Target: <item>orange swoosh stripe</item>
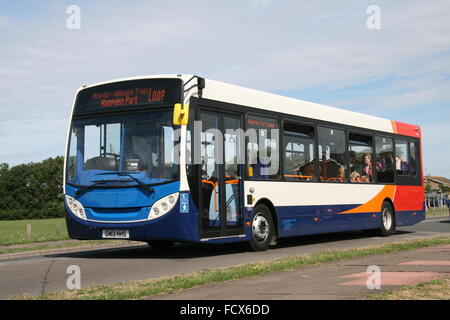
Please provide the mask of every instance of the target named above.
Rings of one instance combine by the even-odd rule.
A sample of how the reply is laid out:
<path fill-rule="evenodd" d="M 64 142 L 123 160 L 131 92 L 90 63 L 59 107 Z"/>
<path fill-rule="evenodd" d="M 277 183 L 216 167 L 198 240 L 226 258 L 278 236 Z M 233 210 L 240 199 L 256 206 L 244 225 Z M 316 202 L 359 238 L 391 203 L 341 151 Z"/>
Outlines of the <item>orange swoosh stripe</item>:
<path fill-rule="evenodd" d="M 391 199 L 392 200 L 394 199 L 395 191 L 396 186 L 392 185 L 387 185 L 383 187 L 383 188 L 377 195 L 366 203 L 359 206 L 353 209 L 342 212 L 340 214 L 360 213 L 379 212 L 380 212 L 383 201 L 387 198 Z"/>
<path fill-rule="evenodd" d="M 393 128 L 393 133 L 397 133 L 397 129 L 395 123 L 395 121 L 393 120 L 391 120 L 392 130 Z"/>

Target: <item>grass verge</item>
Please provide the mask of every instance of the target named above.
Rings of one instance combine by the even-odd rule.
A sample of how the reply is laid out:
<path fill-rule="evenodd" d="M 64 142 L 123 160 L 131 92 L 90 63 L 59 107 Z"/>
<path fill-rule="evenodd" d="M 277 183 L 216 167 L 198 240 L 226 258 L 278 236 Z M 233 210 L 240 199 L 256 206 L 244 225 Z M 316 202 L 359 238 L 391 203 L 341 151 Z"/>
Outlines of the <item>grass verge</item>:
<path fill-rule="evenodd" d="M 97 245 L 107 243 L 113 241 L 118 241 L 114 240 L 93 240 L 79 241 L 75 240 L 77 241 L 71 242 L 57 243 L 49 245 L 41 245 L 27 246 L 15 248 L 0 249 L 0 255 L 5 254 L 17 253 L 22 252 L 38 251 L 40 250 L 68 248 L 91 245 Z"/>
<path fill-rule="evenodd" d="M 380 300 L 450 300 L 450 278 L 444 278 L 422 283 L 415 286 L 407 286 L 397 289 L 391 290 L 381 293 L 370 296 L 369 299 Z"/>
<path fill-rule="evenodd" d="M 36 243 L 54 241 L 67 240 L 69 239 L 67 231 L 65 219 L 63 218 L 53 218 L 51 219 L 45 219 L 0 221 L 0 246 L 6 246 L 20 244 Z M 441 210 L 428 210 L 425 215 L 430 218 L 435 217 L 448 217 L 449 213 L 447 209 Z M 27 224 L 31 224 L 31 237 L 27 238 L 26 228 Z M 6 252 L 0 250 L 0 254 L 3 253 L 26 251 L 21 249 L 16 249 Z M 57 225 L 59 224 L 60 228 L 57 233 Z M 62 247 L 58 245 L 57 248 Z M 45 247 L 40 248 L 41 249 L 45 249 Z"/>
<path fill-rule="evenodd" d="M 448 217 L 450 216 L 449 211 L 448 209 L 442 209 L 438 210 L 427 210 L 426 212 L 426 216 L 427 218 L 438 217 Z"/>
<path fill-rule="evenodd" d="M 51 299 L 104 299 L 108 300 L 131 299 L 136 299 L 161 294 L 167 294 L 186 289 L 204 285 L 262 275 L 272 272 L 278 271 L 293 270 L 300 267 L 344 260 L 373 255 L 391 253 L 437 245 L 450 244 L 450 237 L 441 237 L 439 238 L 409 241 L 405 242 L 384 245 L 364 248 L 341 250 L 332 250 L 320 252 L 312 254 L 295 256 L 258 263 L 247 264 L 239 266 L 210 270 L 206 269 L 195 273 L 173 276 L 164 278 L 115 284 L 106 286 L 98 286 L 72 291 L 68 291 L 52 293 L 32 297 L 26 295 L 17 298 L 22 299 L 36 299 L 40 300 Z"/>
<path fill-rule="evenodd" d="M 51 219 L 20 220 L 0 221 L 0 246 L 5 246 L 19 244 L 43 242 L 52 241 L 65 240 L 69 239 L 67 231 L 65 219 L 63 218 L 55 218 Z M 27 224 L 31 224 L 31 237 L 28 238 L 26 232 L 27 228 Z M 57 230 L 57 225 L 61 228 Z"/>

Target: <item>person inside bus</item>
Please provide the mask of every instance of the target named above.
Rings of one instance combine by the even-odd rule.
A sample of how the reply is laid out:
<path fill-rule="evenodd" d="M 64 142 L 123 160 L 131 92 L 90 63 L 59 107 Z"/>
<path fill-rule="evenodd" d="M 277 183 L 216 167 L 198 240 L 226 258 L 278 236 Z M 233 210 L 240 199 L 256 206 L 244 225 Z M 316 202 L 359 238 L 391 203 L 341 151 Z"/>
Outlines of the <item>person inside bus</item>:
<path fill-rule="evenodd" d="M 361 181 L 364 182 L 368 183 L 371 182 L 372 178 L 372 170 L 371 155 L 369 154 L 365 154 L 363 157 L 362 176 L 362 177 Z"/>
<path fill-rule="evenodd" d="M 354 171 L 356 166 L 356 152 L 354 151 L 349 151 L 349 169 L 350 171 Z"/>
<path fill-rule="evenodd" d="M 339 167 L 338 172 L 338 177 L 341 182 L 344 182 L 346 180 L 345 177 L 345 168 L 343 167 Z"/>
<path fill-rule="evenodd" d="M 385 152 L 387 153 L 383 153 L 379 154 L 379 157 L 376 163 L 376 167 L 377 171 L 381 172 L 390 171 L 394 169 L 395 167 L 394 163 L 393 158 L 392 152 Z"/>
<path fill-rule="evenodd" d="M 326 160 L 326 167 L 325 165 L 323 169 L 327 171 L 321 171 L 321 175 L 323 176 L 326 181 L 342 182 L 346 181 L 346 171 L 341 161 L 336 160 L 337 156 L 332 154 L 330 159 Z"/>
<path fill-rule="evenodd" d="M 401 157 L 402 156 L 397 155 L 396 160 L 396 168 L 397 172 L 401 174 L 401 173 L 408 172 L 409 170 L 408 162 Z"/>
<path fill-rule="evenodd" d="M 310 164 L 305 165 L 302 171 L 306 179 L 311 180 L 315 178 L 315 163 L 313 162 L 308 163 Z"/>
<path fill-rule="evenodd" d="M 394 170 L 395 166 L 393 156 L 393 152 L 386 152 L 385 162 L 386 166 L 386 170 L 389 171 Z"/>
<path fill-rule="evenodd" d="M 313 162 L 308 161 L 304 164 L 300 164 L 292 169 L 293 174 L 295 175 L 297 179 L 310 180 L 314 178 L 315 176 L 315 166 Z"/>
<path fill-rule="evenodd" d="M 379 159 L 377 160 L 375 165 L 377 172 L 384 172 L 386 170 L 386 166 L 385 161 L 383 157 L 379 157 Z"/>
<path fill-rule="evenodd" d="M 327 161 L 326 152 L 322 152 L 322 156 L 321 156 L 319 164 L 320 164 L 320 181 L 326 181 L 327 171 Z"/>
<path fill-rule="evenodd" d="M 359 173 L 360 172 L 354 171 L 350 174 L 350 181 L 353 182 L 361 182 L 361 177 Z"/>

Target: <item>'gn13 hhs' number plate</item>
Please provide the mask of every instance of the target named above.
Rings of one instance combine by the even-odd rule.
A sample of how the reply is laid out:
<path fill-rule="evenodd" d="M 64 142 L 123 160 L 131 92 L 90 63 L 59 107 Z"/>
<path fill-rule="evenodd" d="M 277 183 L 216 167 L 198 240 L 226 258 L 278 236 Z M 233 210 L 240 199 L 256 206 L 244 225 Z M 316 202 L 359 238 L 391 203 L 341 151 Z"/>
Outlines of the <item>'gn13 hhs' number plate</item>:
<path fill-rule="evenodd" d="M 102 230 L 102 238 L 119 239 L 129 239 L 129 230 Z"/>

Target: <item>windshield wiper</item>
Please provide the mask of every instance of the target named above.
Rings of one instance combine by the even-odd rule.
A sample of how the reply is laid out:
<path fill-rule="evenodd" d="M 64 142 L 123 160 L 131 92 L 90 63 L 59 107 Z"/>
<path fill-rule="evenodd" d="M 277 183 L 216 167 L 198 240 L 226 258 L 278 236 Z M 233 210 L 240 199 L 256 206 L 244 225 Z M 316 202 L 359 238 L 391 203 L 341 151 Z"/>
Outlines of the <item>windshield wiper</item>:
<path fill-rule="evenodd" d="M 131 178 L 135 181 L 139 183 L 139 182 L 146 186 L 151 187 L 149 186 L 154 186 L 166 184 L 180 180 L 175 178 L 173 179 L 167 179 L 163 181 L 148 184 L 144 184 L 144 183 L 130 174 L 135 173 L 137 172 L 123 171 L 111 171 L 113 172 L 98 173 L 95 175 L 107 175 L 116 174 L 120 176 L 127 176 Z"/>
<path fill-rule="evenodd" d="M 76 196 L 78 197 L 86 192 L 91 189 L 92 189 L 100 184 L 103 184 L 107 182 L 106 180 L 97 180 L 99 181 L 95 181 L 93 184 L 85 186 L 80 187 L 75 193 Z"/>
<path fill-rule="evenodd" d="M 130 182 L 134 180 L 126 180 L 120 179 L 122 180 L 116 179 L 118 180 L 93 180 L 91 185 L 83 186 L 80 187 L 75 193 L 77 197 L 94 188 L 101 184 L 109 183 L 110 182 Z"/>
<path fill-rule="evenodd" d="M 150 193 L 153 193 L 154 191 L 152 187 L 148 185 L 143 183 L 143 182 L 136 178 L 131 175 L 127 174 L 124 174 L 124 175 L 129 177 L 137 183 L 140 187 L 144 189 Z"/>
<path fill-rule="evenodd" d="M 146 184 L 144 183 L 140 180 L 130 174 L 131 172 L 126 172 L 115 171 L 115 172 L 99 173 L 95 174 L 97 175 L 118 174 L 116 175 L 122 176 L 126 176 L 130 178 L 134 181 L 142 188 L 147 191 L 151 193 L 154 192 L 154 191 L 150 184 Z M 126 181 L 124 180 L 105 180 L 108 181 Z M 99 180 L 102 181 L 104 180 Z"/>
<path fill-rule="evenodd" d="M 138 186 L 147 191 L 150 193 L 154 192 L 153 188 L 149 185 L 143 183 L 138 179 L 132 176 L 128 175 L 131 179 L 131 180 L 116 179 L 114 180 L 93 180 L 91 185 L 85 186 L 83 186 L 75 192 L 76 196 L 78 197 L 88 191 L 98 186 L 98 185 L 107 183 L 112 182 L 130 182 L 134 181 L 136 182 Z"/>

